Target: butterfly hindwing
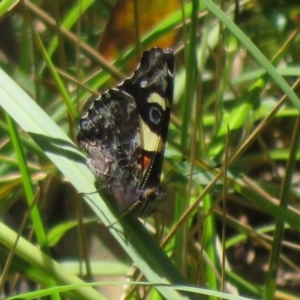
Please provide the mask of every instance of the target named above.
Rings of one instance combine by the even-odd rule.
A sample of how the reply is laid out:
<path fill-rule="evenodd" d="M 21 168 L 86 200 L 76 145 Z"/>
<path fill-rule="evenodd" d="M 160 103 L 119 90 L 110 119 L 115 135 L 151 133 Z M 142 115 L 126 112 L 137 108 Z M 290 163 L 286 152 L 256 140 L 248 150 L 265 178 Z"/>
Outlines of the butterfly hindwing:
<path fill-rule="evenodd" d="M 89 156 L 88 164 L 99 181 L 109 187 L 115 200 L 115 204 L 120 213 L 125 213 L 135 207 L 133 213 L 137 216 L 146 217 L 155 211 L 158 203 L 165 200 L 166 195 L 159 185 L 170 116 L 173 94 L 174 55 L 171 49 L 163 50 L 159 48 L 154 48 L 143 53 L 140 64 L 132 76 L 127 79 L 116 88 L 110 90 L 102 95 L 100 99 L 95 100 L 87 115 L 80 120 L 78 142 L 87 152 Z"/>

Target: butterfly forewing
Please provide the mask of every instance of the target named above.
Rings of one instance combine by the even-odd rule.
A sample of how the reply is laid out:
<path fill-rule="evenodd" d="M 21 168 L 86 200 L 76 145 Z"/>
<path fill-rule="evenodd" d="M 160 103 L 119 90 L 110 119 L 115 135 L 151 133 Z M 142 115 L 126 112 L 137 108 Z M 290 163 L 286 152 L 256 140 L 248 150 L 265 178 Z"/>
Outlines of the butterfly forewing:
<path fill-rule="evenodd" d="M 80 120 L 79 127 L 78 142 L 85 149 L 89 156 L 88 165 L 100 182 L 109 188 L 115 200 L 115 205 L 121 214 L 133 209 L 132 214 L 137 216 L 146 217 L 155 211 L 157 204 L 165 199 L 166 195 L 159 185 L 170 116 L 173 94 L 174 55 L 171 49 L 163 50 L 159 48 L 154 48 L 143 53 L 140 64 L 134 74 L 114 89 L 109 90 L 93 103 L 86 116 Z"/>

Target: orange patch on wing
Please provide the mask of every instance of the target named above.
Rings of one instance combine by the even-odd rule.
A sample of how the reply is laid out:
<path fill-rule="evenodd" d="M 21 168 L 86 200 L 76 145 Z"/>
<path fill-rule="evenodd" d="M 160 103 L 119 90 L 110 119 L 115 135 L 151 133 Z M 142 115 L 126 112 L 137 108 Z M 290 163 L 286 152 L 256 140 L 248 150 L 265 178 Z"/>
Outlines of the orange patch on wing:
<path fill-rule="evenodd" d="M 145 155 L 143 155 L 142 162 L 142 166 L 143 170 L 147 169 L 147 168 L 149 165 L 151 160 L 149 156 Z"/>

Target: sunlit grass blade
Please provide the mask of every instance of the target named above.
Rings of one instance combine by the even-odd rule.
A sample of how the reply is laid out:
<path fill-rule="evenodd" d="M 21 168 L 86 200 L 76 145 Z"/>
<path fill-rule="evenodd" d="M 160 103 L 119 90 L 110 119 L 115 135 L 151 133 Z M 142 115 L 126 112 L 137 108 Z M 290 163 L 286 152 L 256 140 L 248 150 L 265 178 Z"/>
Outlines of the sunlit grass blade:
<path fill-rule="evenodd" d="M 61 130 L 29 96 L 25 93 L 2 71 L 0 71 L 0 104 L 15 120 L 35 141 L 44 151 L 49 158 L 53 161 L 60 170 L 80 192 L 86 193 L 95 191 L 94 181 L 94 177 L 85 164 L 85 159 L 73 143 Z M 165 283 L 171 282 L 174 283 L 184 282 L 183 278 L 154 240 L 138 220 L 128 220 L 125 218 L 109 229 L 128 254 L 136 263 L 149 281 Z M 117 220 L 105 203 L 100 199 L 99 195 L 93 194 L 85 197 L 90 206 L 106 225 L 114 224 Z M 162 287 L 158 287 L 159 291 L 169 299 L 176 299 L 179 297 L 176 292 L 165 289 Z M 123 231 L 122 223 L 126 230 L 126 234 Z"/>
<path fill-rule="evenodd" d="M 15 255 L 19 257 L 26 262 L 30 264 L 33 269 L 38 273 L 38 278 L 32 278 L 43 284 L 49 283 L 52 280 L 56 280 L 60 284 L 66 285 L 71 284 L 83 284 L 83 281 L 63 268 L 60 264 L 51 259 L 50 257 L 43 253 L 37 248 L 23 238 L 20 238 L 17 246 L 15 250 Z M 16 233 L 2 223 L 0 223 L 0 228 L 1 234 L 0 239 L 0 243 L 9 249 L 12 248 L 17 237 Z M 75 296 L 80 297 L 80 299 L 105 299 L 97 291 L 91 288 L 81 288 L 83 289 L 78 289 L 73 292 Z"/>

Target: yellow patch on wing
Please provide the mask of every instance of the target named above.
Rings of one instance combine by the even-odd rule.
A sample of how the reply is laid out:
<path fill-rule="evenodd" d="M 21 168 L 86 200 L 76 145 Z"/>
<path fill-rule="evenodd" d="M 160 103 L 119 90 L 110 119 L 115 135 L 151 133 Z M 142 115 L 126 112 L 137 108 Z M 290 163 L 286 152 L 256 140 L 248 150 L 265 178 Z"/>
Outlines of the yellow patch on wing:
<path fill-rule="evenodd" d="M 166 99 L 162 97 L 157 93 L 154 93 L 150 94 L 150 95 L 147 100 L 148 103 L 156 103 L 160 105 L 163 111 L 165 111 L 168 105 L 169 108 L 169 104 L 167 100 L 168 99 Z"/>
<path fill-rule="evenodd" d="M 157 135 L 156 133 L 152 132 L 148 125 L 140 118 L 140 127 L 141 133 L 140 131 L 141 137 L 141 145 L 144 150 L 152 152 L 159 152 L 162 150 L 163 144 L 161 136 Z"/>

